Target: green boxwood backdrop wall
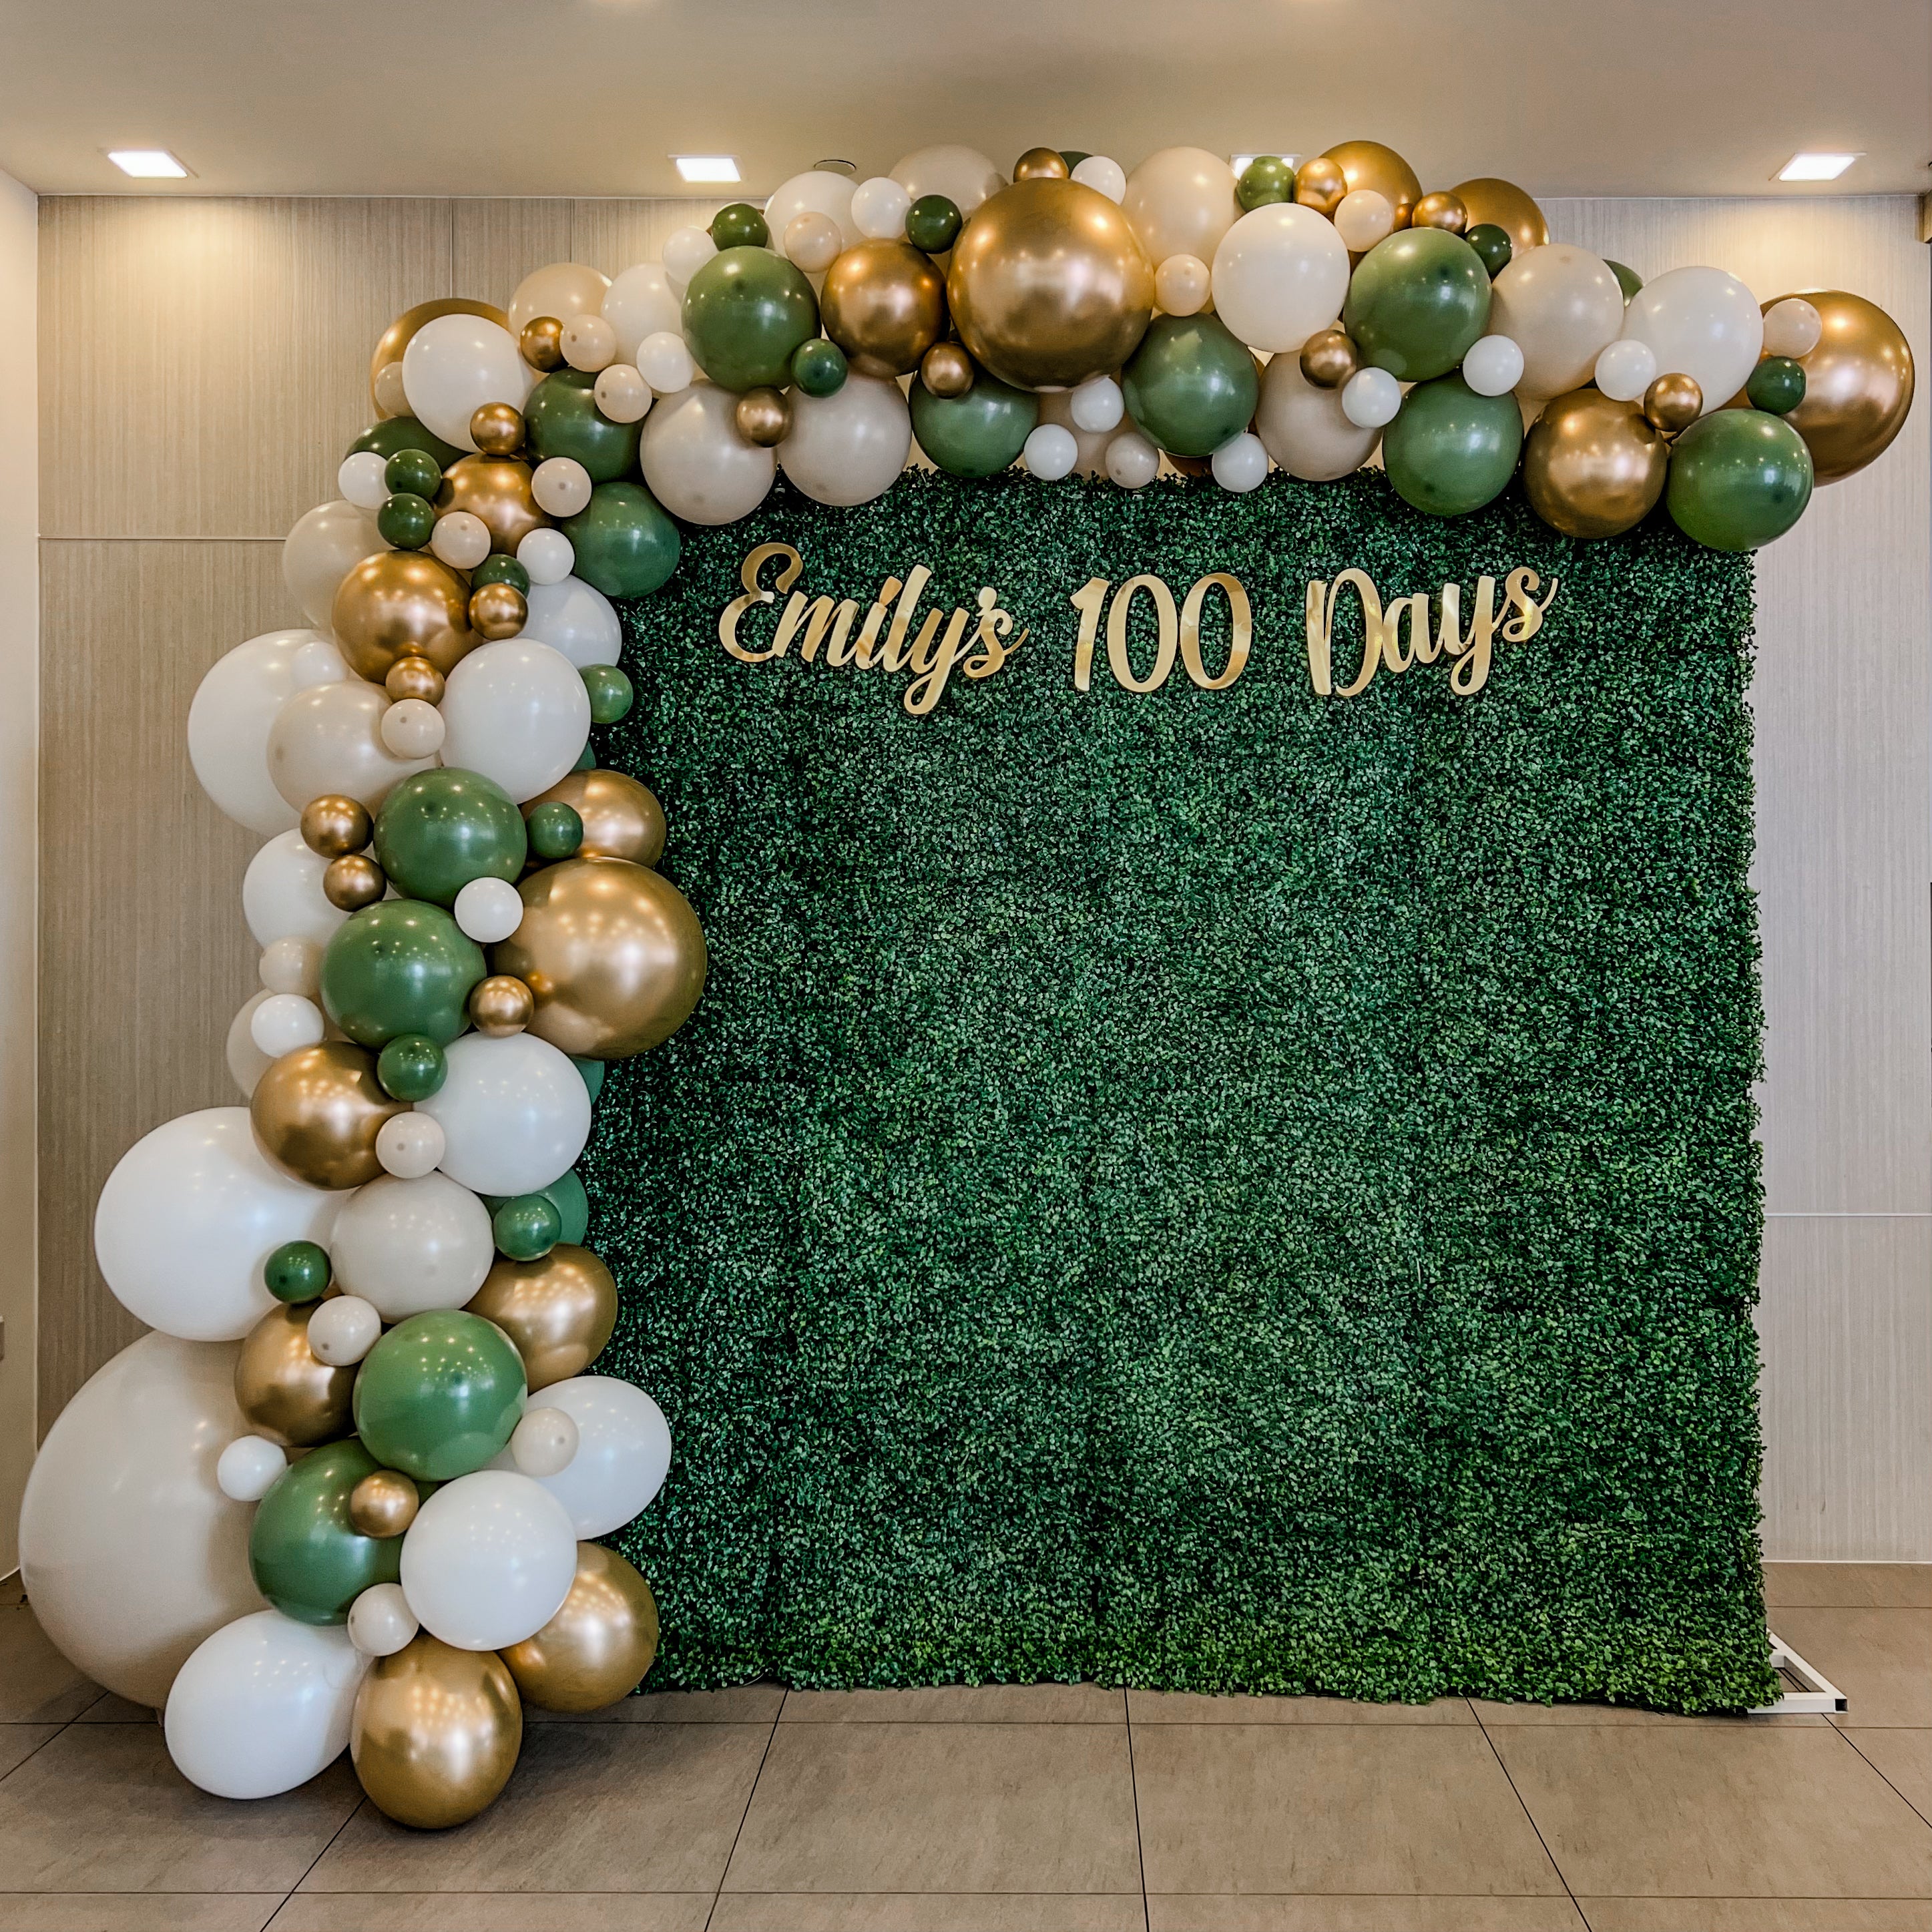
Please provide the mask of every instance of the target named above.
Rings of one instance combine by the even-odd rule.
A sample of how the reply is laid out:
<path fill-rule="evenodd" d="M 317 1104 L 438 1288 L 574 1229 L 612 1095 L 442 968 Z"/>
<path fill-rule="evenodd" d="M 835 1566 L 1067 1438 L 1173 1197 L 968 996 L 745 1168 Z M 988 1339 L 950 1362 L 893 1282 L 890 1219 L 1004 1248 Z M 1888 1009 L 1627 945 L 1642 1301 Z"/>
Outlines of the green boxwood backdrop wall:
<path fill-rule="evenodd" d="M 1052 1678 L 1404 1698 L 1604 1696 L 1694 1710 L 1771 1696 L 1756 1558 L 1754 1294 L 1761 1206 L 1751 1096 L 1761 1022 L 1750 892 L 1749 562 L 1694 548 L 1662 523 L 1594 546 L 1560 538 L 1512 499 L 1454 522 L 1413 514 L 1368 472 L 1342 484 L 1096 486 L 910 476 L 862 508 L 817 506 L 784 486 L 742 523 L 690 532 L 671 584 L 626 612 L 638 704 L 597 750 L 657 791 L 671 827 L 663 868 L 699 909 L 712 950 L 706 998 L 668 1046 L 612 1070 L 584 1168 L 623 1311 L 603 1366 L 652 1390 L 670 1417 L 676 1453 L 662 1498 L 619 1540 L 658 1592 L 667 1634 L 653 1688 L 778 1677 L 819 1686 Z M 803 590 L 859 598 L 922 561 L 945 609 L 992 584 L 1031 637 L 997 676 L 951 684 L 930 718 L 904 714 L 902 676 L 728 657 L 716 628 L 748 548 L 775 539 L 804 554 Z M 1562 584 L 1539 635 L 1497 650 L 1486 689 L 1455 697 L 1444 663 L 1388 674 L 1352 700 L 1312 694 L 1303 638 L 1306 581 L 1358 566 L 1393 596 L 1490 574 L 1525 563 Z M 1254 600 L 1254 656 L 1229 689 L 1121 690 L 1097 652 L 1090 692 L 1072 688 L 1075 590 L 1150 570 L 1174 586 L 1231 570 Z M 1206 625 L 1219 664 L 1228 620 L 1217 596 Z"/>

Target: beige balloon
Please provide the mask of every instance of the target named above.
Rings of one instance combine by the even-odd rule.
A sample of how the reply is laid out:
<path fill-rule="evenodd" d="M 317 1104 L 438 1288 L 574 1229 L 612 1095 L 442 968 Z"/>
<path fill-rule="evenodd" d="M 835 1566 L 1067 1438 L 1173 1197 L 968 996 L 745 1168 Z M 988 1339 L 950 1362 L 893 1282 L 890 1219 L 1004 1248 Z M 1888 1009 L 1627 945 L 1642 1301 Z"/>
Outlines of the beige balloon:
<path fill-rule="evenodd" d="M 599 316 L 610 280 L 594 268 L 582 264 L 568 262 L 550 264 L 530 274 L 519 284 L 509 304 L 508 327 L 513 335 L 519 334 L 526 324 L 539 316 L 550 316 L 565 324 L 578 315 Z"/>
<path fill-rule="evenodd" d="M 937 194 L 952 200 L 964 217 L 968 217 L 990 196 L 1006 184 L 1006 178 L 994 163 L 982 153 L 961 144 L 940 144 L 919 149 L 902 157 L 889 172 L 914 201 Z"/>
<path fill-rule="evenodd" d="M 664 511 L 686 521 L 711 526 L 734 522 L 758 506 L 770 489 L 777 469 L 775 450 L 751 443 L 740 434 L 736 424 L 736 395 L 704 381 L 658 400 L 644 422 L 640 461 L 645 482 Z"/>
<path fill-rule="evenodd" d="M 284 800 L 298 811 L 323 793 L 346 794 L 374 812 L 401 778 L 434 764 L 434 758 L 400 759 L 390 752 L 380 736 L 380 722 L 390 701 L 381 687 L 353 679 L 296 692 L 284 702 L 269 731 L 267 755 L 270 777 Z"/>
<path fill-rule="evenodd" d="M 327 633 L 331 625 L 336 592 L 349 572 L 364 559 L 391 548 L 378 532 L 373 516 L 346 501 L 337 500 L 320 505 L 300 518 L 285 539 L 282 561 L 284 583 L 310 624 Z"/>
<path fill-rule="evenodd" d="M 1545 399 L 1591 382 L 1598 355 L 1624 331 L 1625 302 L 1616 276 L 1601 258 L 1572 244 L 1554 244 L 1528 250 L 1512 260 L 1494 280 L 1487 332 L 1510 337 L 1524 353 L 1524 373 L 1516 388 L 1520 394 Z"/>
<path fill-rule="evenodd" d="M 1203 263 L 1210 263 L 1222 238 L 1240 214 L 1234 173 L 1225 158 L 1197 148 L 1176 147 L 1160 150 L 1142 162 L 1129 176 L 1121 208 L 1156 270 L 1172 255 L 1189 254 Z"/>
<path fill-rule="evenodd" d="M 1304 480 L 1325 482 L 1348 476 L 1368 462 L 1380 440 L 1381 430 L 1359 428 L 1343 412 L 1341 388 L 1316 386 L 1303 374 L 1298 355 L 1283 353 L 1273 356 L 1263 372 L 1255 428 L 1269 454 L 1283 470 Z"/>
<path fill-rule="evenodd" d="M 1106 453 L 1108 444 L 1120 433 L 1120 424 L 1104 431 L 1092 432 L 1082 430 L 1072 418 L 1072 390 L 1061 390 L 1042 393 L 1040 398 L 1040 422 L 1066 428 L 1076 439 L 1077 454 L 1072 474 L 1083 478 L 1106 476 Z"/>

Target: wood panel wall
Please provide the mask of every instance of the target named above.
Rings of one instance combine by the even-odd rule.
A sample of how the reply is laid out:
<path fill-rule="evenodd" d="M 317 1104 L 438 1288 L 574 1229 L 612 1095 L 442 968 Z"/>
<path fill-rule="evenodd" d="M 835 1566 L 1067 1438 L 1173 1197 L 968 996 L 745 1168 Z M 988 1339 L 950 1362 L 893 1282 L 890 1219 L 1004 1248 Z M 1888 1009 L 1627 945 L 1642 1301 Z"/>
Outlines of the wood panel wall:
<path fill-rule="evenodd" d="M 376 334 L 403 307 L 441 294 L 504 300 L 530 268 L 569 257 L 617 273 L 715 202 L 592 200 L 199 200 L 150 197 L 50 200 L 41 203 L 42 554 L 40 1401 L 43 1430 L 86 1376 L 139 1331 L 100 1282 L 90 1252 L 92 1202 L 112 1162 L 142 1132 L 186 1109 L 232 1102 L 221 1041 L 255 976 L 238 888 L 254 840 L 217 815 L 191 778 L 184 746 L 188 704 L 207 665 L 242 638 L 298 619 L 280 581 L 279 539 L 304 510 L 331 495 L 339 454 L 366 419 L 360 376 Z M 1767 1550 L 1790 1558 L 1932 1558 L 1932 390 L 1883 466 L 1821 493 L 1797 530 L 1760 558 L 1756 688 L 1759 868 L 1768 1028 L 1762 1106 L 1769 1219 L 1762 1276 Z M 1562 202 L 1548 204 L 1555 232 L 1652 274 L 1699 260 L 1731 267 L 1762 297 L 1807 286 L 1845 286 L 1877 299 L 1905 325 L 1928 382 L 1928 256 L 1908 199 Z"/>

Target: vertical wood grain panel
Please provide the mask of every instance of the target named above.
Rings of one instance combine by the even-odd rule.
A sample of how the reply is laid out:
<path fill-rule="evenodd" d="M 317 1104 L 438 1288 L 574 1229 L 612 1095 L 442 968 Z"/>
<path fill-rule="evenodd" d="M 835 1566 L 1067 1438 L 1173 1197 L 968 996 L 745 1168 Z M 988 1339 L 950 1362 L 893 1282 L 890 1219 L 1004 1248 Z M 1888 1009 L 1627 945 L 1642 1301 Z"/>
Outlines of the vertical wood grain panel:
<path fill-rule="evenodd" d="M 658 260 L 665 238 L 685 225 L 706 227 L 724 201 L 692 198 L 676 200 L 582 200 L 572 203 L 572 259 L 593 266 L 611 278 L 637 263 Z"/>
<path fill-rule="evenodd" d="M 454 294 L 506 307 L 519 280 L 536 268 L 573 257 L 572 242 L 572 202 L 563 199 L 458 200 L 453 203 Z"/>

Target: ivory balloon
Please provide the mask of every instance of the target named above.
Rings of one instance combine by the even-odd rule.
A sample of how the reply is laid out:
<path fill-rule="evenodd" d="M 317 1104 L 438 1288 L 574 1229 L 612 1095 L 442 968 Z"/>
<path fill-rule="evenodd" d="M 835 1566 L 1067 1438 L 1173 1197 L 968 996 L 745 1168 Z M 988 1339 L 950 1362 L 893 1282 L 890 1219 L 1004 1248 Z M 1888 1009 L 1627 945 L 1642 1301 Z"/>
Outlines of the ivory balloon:
<path fill-rule="evenodd" d="M 1460 182 L 1450 192 L 1463 204 L 1467 215 L 1463 232 L 1481 224 L 1501 227 L 1508 236 L 1514 255 L 1520 255 L 1550 243 L 1548 225 L 1538 204 L 1526 191 L 1504 179 L 1486 177 Z"/>
<path fill-rule="evenodd" d="M 1524 369 L 1519 392 L 1537 398 L 1564 393 L 1590 380 L 1598 354 L 1625 328 L 1623 292 L 1614 273 L 1600 257 L 1569 244 L 1556 243 L 1516 256 L 1493 280 L 1488 332 L 1513 339 L 1523 352 Z"/>
<path fill-rule="evenodd" d="M 1150 263 L 1156 266 L 1174 254 L 1190 255 L 1211 263 L 1220 243 L 1240 214 L 1234 173 L 1225 158 L 1198 148 L 1178 146 L 1156 151 L 1130 174 L 1120 208 Z"/>
<path fill-rule="evenodd" d="M 1154 276 L 1154 298 L 1156 308 L 1164 314 L 1184 316 L 1198 314 L 1209 302 L 1213 290 L 1210 266 L 1190 254 L 1171 255 L 1157 266 Z"/>
<path fill-rule="evenodd" d="M 1076 453 L 1072 474 L 1084 478 L 1106 475 L 1106 449 L 1119 428 L 1120 417 L 1117 415 L 1106 428 L 1090 430 L 1082 426 L 1076 414 L 1082 390 L 1047 392 L 1040 394 L 1040 424 L 1064 428 L 1076 438 Z"/>
<path fill-rule="evenodd" d="M 1274 356 L 1262 372 L 1256 428 L 1270 456 L 1288 473 L 1307 481 L 1330 481 L 1349 475 L 1366 463 L 1380 439 L 1379 429 L 1358 428 L 1343 412 L 1341 388 L 1319 386 L 1308 381 L 1295 355 Z"/>
<path fill-rule="evenodd" d="M 556 585 L 572 573 L 574 562 L 574 548 L 563 532 L 550 526 L 530 532 L 519 543 L 515 555 L 528 574 L 533 589 Z"/>
<path fill-rule="evenodd" d="M 898 478 L 910 451 L 912 434 L 908 406 L 896 382 L 856 373 L 854 373 L 832 396 L 815 398 L 800 390 L 791 395 L 791 428 L 777 449 L 779 466 L 804 494 L 820 502 L 848 506 L 868 502 L 882 494 Z"/>
<path fill-rule="evenodd" d="M 238 645 L 218 660 L 201 680 L 190 709 L 187 735 L 190 763 L 205 792 L 224 814 L 260 834 L 278 833 L 296 822 L 293 811 L 276 790 L 268 774 L 266 748 L 270 728 L 282 703 L 296 688 L 294 659 L 304 645 L 321 640 L 317 631 L 301 628 L 268 632 Z"/>
<path fill-rule="evenodd" d="M 391 548 L 379 533 L 374 518 L 353 505 L 340 500 L 324 503 L 306 513 L 292 529 L 284 544 L 282 566 L 284 583 L 310 624 L 325 628 L 331 623 L 335 592 L 343 578 L 358 562 Z"/>
<path fill-rule="evenodd" d="M 1421 191 L 1420 182 L 1410 165 L 1400 154 L 1379 142 L 1358 140 L 1341 143 L 1327 150 L 1323 158 L 1340 167 L 1348 193 L 1367 189 L 1382 194 L 1391 206 L 1392 231 L 1408 226 Z"/>
<path fill-rule="evenodd" d="M 808 209 L 793 217 L 786 226 L 777 250 L 809 274 L 821 274 L 830 268 L 846 244 L 838 224 L 827 214 Z"/>
<path fill-rule="evenodd" d="M 1712 267 L 1689 267 L 1668 272 L 1651 280 L 1630 298 L 1620 332 L 1624 338 L 1646 343 L 1652 350 L 1659 371 L 1689 375 L 1702 392 L 1704 414 L 1719 406 L 1743 387 L 1760 357 L 1763 335 L 1762 312 L 1746 285 L 1726 272 Z"/>
<path fill-rule="evenodd" d="M 550 645 L 580 670 L 596 664 L 616 664 L 623 643 L 622 626 L 614 605 L 602 593 L 572 574 L 552 583 L 533 582 L 526 596 L 528 613 L 520 637 Z"/>
<path fill-rule="evenodd" d="M 1914 395 L 1915 373 L 1911 352 L 1903 333 L 1886 312 L 1861 296 L 1837 290 L 1810 292 L 1804 299 L 1820 317 L 1819 339 L 1801 358 L 1807 382 L 1804 399 L 1785 418 L 1807 442 L 1819 484 L 1840 480 L 1862 468 L 1887 449 L 1904 424 Z M 1792 326 L 1798 340 L 1807 327 L 1801 316 Z M 1770 305 L 1772 314 L 1792 305 L 1789 301 Z"/>
<path fill-rule="evenodd" d="M 560 1243 L 535 1262 L 496 1258 L 467 1310 L 494 1322 L 510 1336 L 524 1364 L 527 1388 L 531 1393 L 584 1374 L 610 1340 L 619 1309 L 616 1287 L 608 1269 L 594 1252 L 580 1246 Z"/>
<path fill-rule="evenodd" d="M 238 1348 L 148 1334 L 111 1359 L 72 1398 L 56 1419 L 28 1474 L 19 1525 L 22 1578 L 40 1626 L 62 1654 L 95 1682 L 136 1704 L 161 1708 L 182 1664 L 212 1632 L 263 1606 L 250 1572 L 247 1548 L 254 1508 L 224 1496 L 215 1473 L 223 1448 L 248 1428 L 233 1398 L 232 1376 Z"/>
<path fill-rule="evenodd" d="M 642 1681 L 656 1658 L 659 1621 L 654 1599 L 644 1578 L 624 1558 L 593 1542 L 578 1544 L 577 1569 L 570 1592 L 556 1616 L 533 1636 L 503 1652 L 503 1658 L 525 1701 L 540 1708 L 580 1714 L 603 1708 L 628 1694 Z"/>
<path fill-rule="evenodd" d="M 1640 401 L 1610 398 L 1595 388 L 1582 388 L 1549 400 L 1529 434 L 1522 454 L 1524 480 L 1531 505 L 1544 521 L 1566 536 L 1589 539 L 1615 536 L 1635 526 L 1655 506 L 1664 492 L 1670 464 L 1670 444 L 1645 418 Z"/>
<path fill-rule="evenodd" d="M 1072 168 L 1070 178 L 1082 184 L 1092 188 L 1118 204 L 1124 199 L 1127 178 L 1125 170 L 1111 158 L 1089 154 Z"/>
<path fill-rule="evenodd" d="M 380 722 L 390 700 L 380 687 L 358 680 L 298 691 L 284 702 L 270 730 L 268 747 L 268 770 L 282 797 L 298 812 L 314 798 L 328 793 L 353 796 L 374 812 L 400 779 L 434 763 L 434 758 L 400 759 L 390 752 L 380 736 Z"/>
<path fill-rule="evenodd" d="M 256 853 L 244 872 L 242 893 L 244 915 L 252 935 L 263 948 L 288 938 L 324 946 L 346 915 L 324 897 L 322 882 L 329 861 L 308 847 L 297 828 L 269 839 Z"/>
<path fill-rule="evenodd" d="M 538 1480 L 566 1509 L 579 1539 L 604 1536 L 630 1521 L 654 1500 L 668 1474 L 673 1446 L 668 1426 L 656 1402 L 642 1390 L 615 1378 L 587 1375 L 548 1385 L 543 1394 L 544 1406 L 565 1410 L 578 1424 L 579 1447 L 570 1464 L 556 1475 Z M 493 1470 L 508 1468 L 507 1449 L 491 1463 Z"/>
<path fill-rule="evenodd" d="M 375 1148 L 377 1135 L 384 1122 L 401 1111 L 406 1103 L 392 1099 L 376 1080 L 374 1054 L 346 1040 L 334 1040 L 300 1048 L 276 1058 L 259 1081 L 250 1102 L 250 1115 L 258 1143 L 272 1162 L 287 1174 L 314 1187 L 338 1190 L 358 1187 L 377 1178 L 383 1172 Z"/>
<path fill-rule="evenodd" d="M 337 1216 L 329 1246 L 334 1280 L 344 1292 L 368 1300 L 390 1324 L 428 1310 L 461 1307 L 473 1298 L 489 1274 L 495 1254 L 490 1213 L 477 1196 L 438 1172 L 406 1180 L 385 1174 L 352 1193 Z"/>
<path fill-rule="evenodd" d="M 243 1340 L 233 1376 L 236 1403 L 257 1436 L 285 1448 L 308 1448 L 354 1433 L 352 1407 L 354 1370 L 325 1364 L 312 1352 L 308 1339 L 309 1319 L 320 1303 L 278 1306 L 260 1318 Z"/>
<path fill-rule="evenodd" d="M 1350 272 L 1348 249 L 1334 224 L 1308 208 L 1289 202 L 1258 206 L 1232 224 L 1215 252 L 1212 274 L 1216 312 L 1236 336 L 1252 349 L 1276 353 L 1298 350 L 1309 336 L 1335 323 L 1347 296 Z"/>
<path fill-rule="evenodd" d="M 380 416 L 388 417 L 400 412 L 400 409 L 389 406 L 389 384 L 385 373 L 393 370 L 399 381 L 401 363 L 410 341 L 425 323 L 447 314 L 468 314 L 484 317 L 502 326 L 508 320 L 503 312 L 492 305 L 462 298 L 442 298 L 416 304 L 392 322 L 380 338 L 371 357 L 369 392 Z"/>
<path fill-rule="evenodd" d="M 612 283 L 598 271 L 583 264 L 566 262 L 551 264 L 530 273 L 518 285 L 512 298 L 507 317 L 508 333 L 518 335 L 526 324 L 539 316 L 550 316 L 566 325 L 578 315 L 598 316 Z"/>
<path fill-rule="evenodd" d="M 476 410 L 488 402 L 508 403 L 520 410 L 538 374 L 522 359 L 514 332 L 488 318 L 460 314 L 434 318 L 417 332 L 404 352 L 404 386 L 412 413 L 443 441 L 467 452 L 476 449 L 470 423 Z"/>
<path fill-rule="evenodd" d="M 265 990 L 252 996 L 238 1011 L 229 1029 L 225 1043 L 225 1056 L 228 1068 L 245 1102 L 252 1094 L 254 1087 L 271 1059 L 254 1044 L 252 1036 L 253 1015 L 271 995 Z"/>
<path fill-rule="evenodd" d="M 1764 305 L 1765 323 L 1764 350 L 1766 354 L 1802 358 L 1816 348 L 1823 334 L 1823 318 L 1816 305 L 1800 296 L 1775 299 Z"/>
<path fill-rule="evenodd" d="M 548 789 L 569 772 L 586 742 L 590 723 L 590 702 L 583 679 L 572 662 L 551 646 L 532 638 L 520 637 L 483 646 L 466 658 L 450 676 L 440 709 L 447 728 L 442 756 L 446 764 L 482 773 L 520 802 Z"/>
<path fill-rule="evenodd" d="M 523 1735 L 522 1708 L 514 1681 L 500 1658 L 490 1652 L 455 1650 L 424 1630 L 393 1654 L 378 1658 L 369 1667 L 358 1693 L 352 1720 L 350 1750 L 358 1780 L 377 1808 L 400 1824 L 422 1829 L 446 1828 L 472 1819 L 494 1801 L 514 1771 Z"/>
<path fill-rule="evenodd" d="M 459 1037 L 446 1048 L 447 1076 L 442 1088 L 416 1106 L 443 1126 L 446 1141 L 443 1172 L 475 1192 L 509 1197 L 537 1191 L 556 1180 L 577 1162 L 588 1139 L 592 1116 L 588 1090 L 568 1057 L 531 1031 L 493 1040 L 472 1034 Z"/>
<path fill-rule="evenodd" d="M 358 1594 L 350 1607 L 346 1626 L 348 1636 L 358 1650 L 372 1658 L 390 1657 L 402 1649 L 416 1637 L 421 1628 L 398 1583 L 382 1583 L 370 1586 Z"/>
<path fill-rule="evenodd" d="M 775 452 L 751 444 L 739 434 L 735 424 L 736 394 L 700 381 L 660 400 L 646 418 L 642 430 L 640 458 L 644 481 L 661 506 L 673 516 L 699 524 L 718 525 L 734 521 L 757 507 L 770 490 L 776 472 Z"/>
<path fill-rule="evenodd" d="M 428 1631 L 457 1648 L 495 1652 L 532 1636 L 556 1613 L 569 1594 L 576 1568 L 575 1538 L 567 1508 L 535 1478 L 494 1466 L 447 1481 L 426 1498 L 403 1540 L 400 1581 L 410 1609 Z"/>
<path fill-rule="evenodd" d="M 889 173 L 906 191 L 911 202 L 932 195 L 941 195 L 953 202 L 964 218 L 970 218 L 981 204 L 1006 184 L 1005 177 L 987 156 L 965 146 L 941 143 L 916 150 L 900 158 Z"/>
<path fill-rule="evenodd" d="M 664 812 L 656 797 L 640 782 L 625 773 L 595 768 L 572 773 L 537 798 L 525 803 L 526 814 L 542 803 L 556 800 L 569 805 L 579 814 L 584 830 L 577 857 L 623 859 L 640 866 L 654 866 L 664 851 L 667 830 Z"/>
<path fill-rule="evenodd" d="M 445 676 L 479 641 L 468 622 L 466 588 L 454 569 L 436 556 L 419 551 L 391 550 L 365 559 L 348 572 L 338 588 L 331 621 L 348 667 L 358 678 L 380 684 L 397 662 L 407 656 L 422 656 Z"/>
<path fill-rule="evenodd" d="M 789 178 L 767 199 L 764 212 L 776 251 L 782 255 L 787 253 L 784 240 L 790 222 L 800 214 L 814 213 L 830 218 L 839 229 L 842 245 L 851 247 L 862 238 L 851 219 L 851 205 L 856 184 L 850 178 L 830 171 L 813 170 Z M 680 319 L 662 326 L 676 331 L 680 326 Z"/>

